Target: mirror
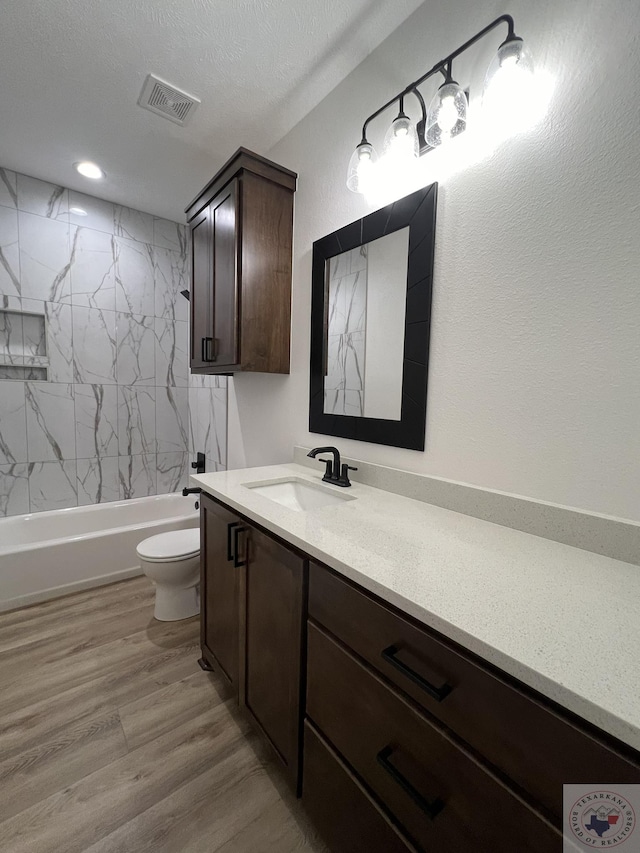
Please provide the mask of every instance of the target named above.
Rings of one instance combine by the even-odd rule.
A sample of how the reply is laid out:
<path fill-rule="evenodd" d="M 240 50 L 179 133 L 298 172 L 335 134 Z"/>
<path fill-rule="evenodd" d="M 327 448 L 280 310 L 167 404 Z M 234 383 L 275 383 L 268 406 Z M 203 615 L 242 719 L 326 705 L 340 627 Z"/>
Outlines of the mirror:
<path fill-rule="evenodd" d="M 419 450 L 425 449 L 426 391 L 437 187 L 434 183 L 313 243 L 313 260 L 310 401 L 310 431 Z"/>

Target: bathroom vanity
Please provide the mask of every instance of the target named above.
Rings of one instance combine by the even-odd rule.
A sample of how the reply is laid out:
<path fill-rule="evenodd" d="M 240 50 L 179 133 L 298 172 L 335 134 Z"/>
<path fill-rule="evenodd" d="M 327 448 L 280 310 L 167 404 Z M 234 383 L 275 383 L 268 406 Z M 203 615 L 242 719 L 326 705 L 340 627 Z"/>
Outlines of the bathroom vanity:
<path fill-rule="evenodd" d="M 294 464 L 195 476 L 191 480 L 202 488 L 201 528 L 203 665 L 219 672 L 277 753 L 286 774 L 333 851 L 382 851 L 561 851 L 564 783 L 640 784 L 640 700 L 635 686 L 637 636 L 624 645 L 616 639 L 613 615 L 638 633 L 640 589 L 639 567 L 360 484 L 346 490 L 321 482 L 321 473 Z M 598 608 L 590 607 L 603 579 L 608 589 L 625 589 L 627 613 L 603 597 Z"/>

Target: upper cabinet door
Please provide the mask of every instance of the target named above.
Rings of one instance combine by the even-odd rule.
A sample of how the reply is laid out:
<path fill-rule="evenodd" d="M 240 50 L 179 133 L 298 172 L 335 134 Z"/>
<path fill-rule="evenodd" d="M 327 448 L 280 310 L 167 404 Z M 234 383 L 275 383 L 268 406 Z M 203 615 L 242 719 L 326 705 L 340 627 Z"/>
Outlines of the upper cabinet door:
<path fill-rule="evenodd" d="M 214 339 L 206 354 L 208 361 L 217 366 L 235 365 L 238 361 L 238 234 L 239 222 L 237 214 L 238 183 L 236 178 L 211 203 L 209 209 L 211 224 L 213 263 L 213 280 L 212 295 Z"/>
<path fill-rule="evenodd" d="M 204 368 L 208 366 L 207 355 L 212 346 L 213 334 L 211 288 L 212 247 L 210 211 L 207 206 L 191 223 L 191 282 L 190 301 L 191 323 L 190 362 L 193 368 Z"/>

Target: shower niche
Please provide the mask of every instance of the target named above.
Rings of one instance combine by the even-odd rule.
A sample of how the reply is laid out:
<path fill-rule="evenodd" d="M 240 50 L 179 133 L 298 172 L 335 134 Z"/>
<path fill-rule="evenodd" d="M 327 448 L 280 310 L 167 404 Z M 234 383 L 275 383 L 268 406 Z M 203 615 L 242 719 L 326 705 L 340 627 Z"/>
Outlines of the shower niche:
<path fill-rule="evenodd" d="M 49 358 L 47 349 L 46 320 L 44 314 L 22 311 L 14 309 L 2 308 L 0 312 L 0 380 L 48 381 Z"/>

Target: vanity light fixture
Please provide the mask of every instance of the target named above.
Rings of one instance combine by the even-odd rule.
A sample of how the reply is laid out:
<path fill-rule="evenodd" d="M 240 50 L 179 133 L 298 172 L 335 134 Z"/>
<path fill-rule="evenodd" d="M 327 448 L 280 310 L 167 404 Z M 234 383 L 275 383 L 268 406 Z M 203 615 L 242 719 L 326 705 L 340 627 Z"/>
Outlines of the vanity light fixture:
<path fill-rule="evenodd" d="M 468 96 L 453 78 L 452 65 L 454 60 L 473 45 L 501 24 L 507 24 L 507 38 L 503 41 L 490 65 L 485 78 L 482 104 L 492 118 L 496 114 L 508 115 L 512 104 L 523 100 L 519 88 L 526 75 L 532 73 L 532 63 L 521 38 L 516 35 L 513 18 L 509 15 L 502 15 L 484 28 L 369 116 L 364 122 L 361 140 L 350 158 L 346 185 L 352 192 L 363 193 L 371 186 L 375 169 L 376 153 L 367 136 L 369 123 L 395 104 L 399 104 L 399 112 L 386 133 L 384 144 L 384 160 L 395 166 L 409 166 L 417 157 L 449 141 L 465 131 L 467 126 Z M 439 73 L 445 78 L 431 101 L 428 111 L 419 87 L 427 80 Z M 421 108 L 422 118 L 416 125 L 404 112 L 404 101 L 407 95 L 415 96 Z"/>
<path fill-rule="evenodd" d="M 74 164 L 75 169 L 83 176 L 94 180 L 98 180 L 104 178 L 105 174 L 101 168 L 96 163 L 89 161 L 81 161 Z"/>

